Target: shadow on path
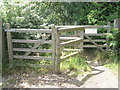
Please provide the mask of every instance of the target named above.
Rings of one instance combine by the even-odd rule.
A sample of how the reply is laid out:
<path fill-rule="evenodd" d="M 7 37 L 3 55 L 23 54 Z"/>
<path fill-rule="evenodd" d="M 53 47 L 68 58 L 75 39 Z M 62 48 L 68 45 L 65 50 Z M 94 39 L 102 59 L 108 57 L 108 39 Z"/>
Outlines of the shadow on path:
<path fill-rule="evenodd" d="M 79 87 L 84 84 L 87 80 L 93 76 L 97 75 L 104 72 L 104 70 L 103 70 L 92 68 L 92 71 L 99 71 L 99 72 L 91 74 L 89 74 L 86 76 L 80 81 L 74 78 L 73 80 L 69 82 L 68 80 L 68 82 L 77 86 L 78 87 Z"/>

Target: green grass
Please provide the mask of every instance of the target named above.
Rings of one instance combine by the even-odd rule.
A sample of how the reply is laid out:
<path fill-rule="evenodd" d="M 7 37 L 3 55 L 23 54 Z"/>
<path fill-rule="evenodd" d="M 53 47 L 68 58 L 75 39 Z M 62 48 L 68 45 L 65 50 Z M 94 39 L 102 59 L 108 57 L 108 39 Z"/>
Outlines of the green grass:
<path fill-rule="evenodd" d="M 65 60 L 62 62 L 61 61 L 60 68 L 61 66 L 60 70 L 63 72 L 68 71 L 70 72 L 69 75 L 76 76 L 80 74 L 82 74 L 87 71 L 91 71 L 91 70 L 90 66 L 86 63 L 87 59 L 85 57 L 81 57 L 78 55 L 75 57 L 70 57 L 69 59 Z"/>
<path fill-rule="evenodd" d="M 112 63 L 105 64 L 104 66 L 109 68 L 114 72 L 118 72 L 118 63 L 114 62 L 110 62 Z"/>

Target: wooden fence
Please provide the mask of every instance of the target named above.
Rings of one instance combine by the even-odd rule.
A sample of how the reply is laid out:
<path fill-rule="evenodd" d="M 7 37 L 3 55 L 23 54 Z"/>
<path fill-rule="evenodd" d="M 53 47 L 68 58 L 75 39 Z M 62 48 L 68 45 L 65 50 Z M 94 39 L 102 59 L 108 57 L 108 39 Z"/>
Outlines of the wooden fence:
<path fill-rule="evenodd" d="M 13 64 L 13 60 L 14 58 L 21 59 L 25 59 L 42 60 L 48 60 L 52 61 L 52 64 L 50 65 L 40 65 L 38 66 L 48 67 L 52 69 L 54 73 L 60 73 L 60 62 L 61 62 L 66 59 L 72 56 L 76 55 L 82 51 L 83 51 L 83 48 L 87 46 L 84 45 L 84 42 L 91 42 L 98 48 L 102 51 L 104 51 L 104 49 L 95 42 L 100 42 L 104 40 L 92 40 L 92 38 L 88 36 L 93 35 L 94 34 L 84 34 L 86 33 L 84 32 L 86 28 L 110 28 L 111 27 L 107 25 L 105 26 L 54 26 L 54 25 L 50 28 L 52 29 L 11 29 L 9 24 L 6 24 L 6 28 L 5 30 L 7 34 L 8 51 L 9 55 L 9 62 L 11 67 Z M 37 40 L 33 40 L 17 39 L 13 39 L 12 37 L 12 33 L 17 33 L 15 32 L 26 33 L 45 33 L 46 35 L 41 38 L 43 39 Z M 34 46 L 30 48 L 14 48 L 13 45 L 15 43 L 34 43 Z M 32 52 L 45 53 L 52 53 L 52 57 L 44 56 L 40 56 L 38 57 L 34 56 L 30 56 L 31 51 Z M 52 48 L 50 49 L 35 49 L 42 44 L 51 44 Z M 14 55 L 13 51 L 26 52 L 24 55 Z M 71 53 L 67 55 L 62 54 L 63 50 L 64 52 L 68 52 L 70 51 Z M 71 46 L 75 47 L 71 49 L 67 47 L 69 46 Z M 50 36 L 52 37 L 51 40 L 47 40 Z M 95 34 L 94 35 L 105 35 L 103 34 Z M 106 31 L 109 32 L 110 29 L 109 29 Z M 72 35 L 69 35 L 69 33 L 71 34 L 72 32 Z M 84 38 L 84 37 L 86 37 L 85 41 Z M 33 66 L 33 64 L 30 65 Z"/>
<path fill-rule="evenodd" d="M 106 37 L 106 33 L 110 33 L 110 31 L 111 25 L 109 21 L 108 24 L 109 25 L 98 25 L 94 26 L 96 25 L 91 25 L 77 26 L 56 26 L 59 27 L 63 28 L 68 27 L 66 28 L 73 27 L 84 27 L 85 28 L 85 32 L 81 33 L 77 32 L 74 32 L 77 34 L 73 35 L 66 35 L 66 37 L 70 37 L 79 36 L 80 35 L 81 37 L 81 34 L 83 37 L 84 38 L 83 43 L 81 43 L 81 49 L 82 48 L 97 48 L 101 50 L 102 51 L 104 51 L 105 48 L 108 52 L 109 48 L 108 38 Z M 101 31 L 98 29 L 104 29 L 104 32 L 100 33 L 99 31 Z M 79 44 L 78 44 L 74 45 L 78 47 L 80 46 Z M 99 36 L 105 37 L 101 39 Z M 92 31 L 93 29 L 97 31 L 93 32 Z M 92 37 L 98 37 L 94 39 Z M 89 31 L 87 34 L 87 29 Z M 93 44 L 89 44 L 90 42 Z M 86 44 L 87 42 L 88 44 Z M 83 34 L 85 35 L 83 35 L 82 34 Z"/>
<path fill-rule="evenodd" d="M 13 64 L 13 59 L 28 59 L 41 60 L 45 59 L 43 60 L 51 60 L 52 62 L 52 64 L 50 65 L 40 65 L 38 66 L 48 67 L 52 69 L 54 71 L 52 72 L 59 73 L 60 71 L 60 62 L 65 59 L 71 56 L 75 55 L 79 53 L 80 49 L 64 49 L 62 48 L 70 44 L 77 43 L 79 42 L 77 41 L 83 41 L 83 38 L 79 37 L 70 38 L 62 37 L 61 36 L 62 33 L 68 32 L 73 31 L 71 32 L 78 31 L 82 32 L 84 31 L 84 27 L 80 27 L 64 28 L 59 28 L 55 26 L 51 26 L 53 27 L 50 29 L 12 29 L 10 28 L 10 24 L 6 24 L 6 28 L 5 30 L 7 34 L 7 42 L 8 46 L 9 62 L 11 67 Z M 17 39 L 13 39 L 12 37 L 12 33 L 17 33 L 15 32 L 24 33 L 46 33 L 46 35 L 41 38 L 43 39 L 37 40 L 33 40 Z M 34 46 L 30 48 L 14 48 L 13 45 L 15 43 L 34 43 Z M 32 52 L 45 53 L 52 53 L 52 57 L 38 56 L 40 57 L 36 56 L 30 56 L 31 51 Z M 51 44 L 52 48 L 50 49 L 35 49 L 40 45 L 42 44 Z M 62 54 L 61 56 L 61 51 L 77 51 L 73 53 L 62 57 L 61 58 Z M 27 52 L 23 55 L 14 55 L 14 53 L 15 51 L 20 52 Z M 70 40 L 69 41 L 61 42 L 61 40 L 65 40 L 64 39 Z M 47 40 L 48 37 L 52 36 L 51 40 Z M 29 66 L 34 66 L 33 64 Z"/>

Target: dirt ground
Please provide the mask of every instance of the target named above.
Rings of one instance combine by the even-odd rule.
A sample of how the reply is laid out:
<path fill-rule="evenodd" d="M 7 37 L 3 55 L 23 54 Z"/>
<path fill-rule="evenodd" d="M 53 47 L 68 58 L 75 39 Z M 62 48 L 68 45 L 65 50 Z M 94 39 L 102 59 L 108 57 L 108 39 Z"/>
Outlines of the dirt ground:
<path fill-rule="evenodd" d="M 3 88 L 14 88 L 12 87 L 17 88 L 118 88 L 118 74 L 116 73 L 111 72 L 111 70 L 105 67 L 98 64 L 89 62 L 90 63 L 92 68 L 92 72 L 84 75 L 80 75 L 76 77 L 74 76 L 75 77 L 71 76 L 68 76 L 67 73 L 59 74 L 61 75 L 53 74 L 36 74 L 33 72 L 18 74 L 10 75 L 12 76 L 3 77 Z"/>

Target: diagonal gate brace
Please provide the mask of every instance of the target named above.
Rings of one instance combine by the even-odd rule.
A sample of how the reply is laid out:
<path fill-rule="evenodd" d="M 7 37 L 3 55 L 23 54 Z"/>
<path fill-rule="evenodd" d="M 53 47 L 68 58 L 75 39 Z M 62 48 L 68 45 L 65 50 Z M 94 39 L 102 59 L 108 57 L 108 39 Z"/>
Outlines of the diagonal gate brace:
<path fill-rule="evenodd" d="M 87 35 L 85 35 L 86 38 L 93 43 L 96 47 L 102 51 L 104 51 L 104 49 L 102 48 L 94 41 Z"/>

